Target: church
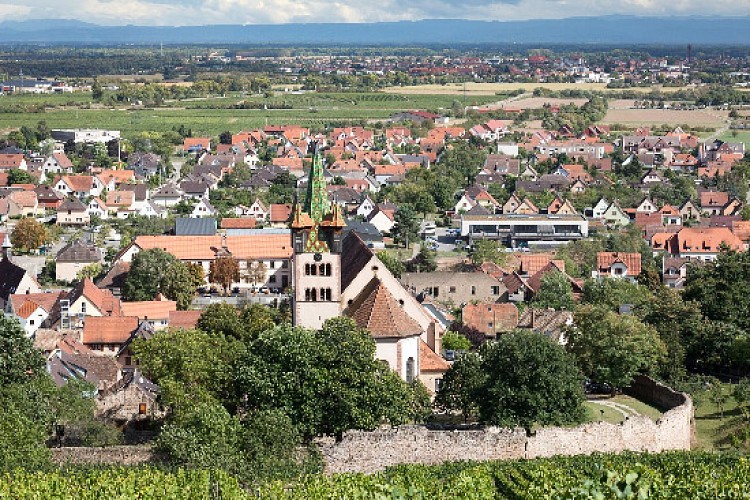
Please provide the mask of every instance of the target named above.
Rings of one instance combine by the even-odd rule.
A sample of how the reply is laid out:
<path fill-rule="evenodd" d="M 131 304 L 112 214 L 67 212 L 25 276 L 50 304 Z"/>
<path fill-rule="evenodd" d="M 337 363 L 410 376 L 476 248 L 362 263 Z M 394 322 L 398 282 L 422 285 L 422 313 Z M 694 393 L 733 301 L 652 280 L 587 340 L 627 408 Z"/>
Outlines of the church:
<path fill-rule="evenodd" d="M 319 329 L 327 319 L 343 315 L 350 317 L 361 327 L 369 331 L 376 344 L 376 358 L 383 360 L 408 383 L 418 377 L 430 391 L 435 392 L 442 374 L 449 366 L 439 355 L 442 327 L 398 281 L 354 231 L 344 232 L 345 224 L 339 205 L 329 202 L 321 156 L 316 153 L 313 160 L 304 204 L 296 203 L 291 218 L 293 248 L 292 269 L 293 294 L 292 299 L 293 321 L 296 326 Z"/>

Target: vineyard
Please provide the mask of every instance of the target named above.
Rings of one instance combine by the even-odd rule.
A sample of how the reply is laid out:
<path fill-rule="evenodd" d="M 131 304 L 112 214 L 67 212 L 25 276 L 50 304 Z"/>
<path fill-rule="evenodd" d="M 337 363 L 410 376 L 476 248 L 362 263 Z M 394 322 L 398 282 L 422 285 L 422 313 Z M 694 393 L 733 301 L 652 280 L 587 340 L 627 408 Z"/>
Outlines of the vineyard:
<path fill-rule="evenodd" d="M 193 471 L 181 469 L 169 472 L 153 468 L 123 468 L 72 470 L 50 473 L 17 472 L 0 476 L 0 498 L 91 499 L 169 498 L 192 499 L 244 498 L 291 499 L 364 498 L 439 499 L 448 498 L 467 499 L 624 498 L 685 499 L 750 498 L 750 490 L 747 486 L 750 475 L 750 463 L 746 458 L 725 454 L 671 452 L 656 455 L 636 454 L 584 456 L 533 460 L 477 463 L 461 462 L 434 466 L 408 465 L 394 467 L 376 475 L 346 474 L 330 476 L 316 475 L 306 476 L 294 484 L 278 482 L 243 489 L 234 478 L 217 471 Z"/>

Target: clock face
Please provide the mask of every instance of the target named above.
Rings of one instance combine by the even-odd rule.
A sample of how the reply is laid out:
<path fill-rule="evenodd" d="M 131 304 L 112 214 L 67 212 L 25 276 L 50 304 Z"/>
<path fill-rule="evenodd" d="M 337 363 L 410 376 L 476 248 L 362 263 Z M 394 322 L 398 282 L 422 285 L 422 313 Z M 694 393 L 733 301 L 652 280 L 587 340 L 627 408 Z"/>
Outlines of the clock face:
<path fill-rule="evenodd" d="M 314 255 L 314 259 L 316 262 L 320 262 L 322 259 L 322 254 L 320 253 L 315 253 Z"/>

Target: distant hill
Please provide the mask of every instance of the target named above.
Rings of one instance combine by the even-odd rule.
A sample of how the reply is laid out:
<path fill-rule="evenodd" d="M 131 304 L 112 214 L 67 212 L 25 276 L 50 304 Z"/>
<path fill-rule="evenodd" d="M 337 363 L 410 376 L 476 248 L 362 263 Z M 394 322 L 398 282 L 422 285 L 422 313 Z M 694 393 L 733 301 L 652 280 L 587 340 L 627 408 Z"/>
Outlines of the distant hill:
<path fill-rule="evenodd" d="M 422 20 L 413 22 L 290 24 L 264 25 L 218 25 L 171 27 L 131 26 L 101 26 L 74 20 L 7 21 L 0 23 L 0 43 L 152 44 L 156 43 L 175 44 L 280 44 L 297 45 L 308 44 L 321 45 L 490 44 L 599 44 L 632 45 L 659 44 L 750 45 L 750 17 L 655 17 L 606 16 L 555 20 L 508 21 Z"/>

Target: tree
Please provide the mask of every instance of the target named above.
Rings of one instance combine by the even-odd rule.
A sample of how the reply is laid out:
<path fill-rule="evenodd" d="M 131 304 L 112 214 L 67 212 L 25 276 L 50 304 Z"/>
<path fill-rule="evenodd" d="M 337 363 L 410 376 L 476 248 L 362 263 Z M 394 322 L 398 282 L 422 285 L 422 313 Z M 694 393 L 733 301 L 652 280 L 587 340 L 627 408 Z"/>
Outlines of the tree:
<path fill-rule="evenodd" d="M 92 280 L 101 274 L 103 270 L 102 264 L 98 262 L 93 263 L 88 265 L 79 271 L 76 275 L 76 280 L 80 281 L 87 278 Z"/>
<path fill-rule="evenodd" d="M 94 79 L 94 81 L 92 84 L 92 98 L 96 101 L 101 101 L 101 100 L 103 96 L 103 90 L 101 85 L 98 80 L 99 79 Z"/>
<path fill-rule="evenodd" d="M 380 261 L 391 273 L 395 278 L 400 278 L 402 273 L 405 272 L 405 267 L 403 262 L 399 260 L 397 256 L 392 255 L 385 251 L 377 252 L 377 256 Z"/>
<path fill-rule="evenodd" d="M 445 373 L 436 396 L 435 405 L 445 411 L 459 411 L 463 417 L 465 423 L 470 418 L 476 415 L 477 410 L 476 399 L 476 393 L 484 378 L 481 366 L 481 361 L 477 353 L 466 353 L 459 357 Z"/>
<path fill-rule="evenodd" d="M 394 225 L 391 231 L 393 235 L 394 240 L 397 244 L 401 243 L 408 247 L 410 241 L 415 241 L 419 233 L 419 224 L 414 211 L 409 205 L 402 205 L 396 212 L 394 218 Z"/>
<path fill-rule="evenodd" d="M 368 332 L 357 327 L 352 319 L 339 317 L 326 321 L 321 330 L 310 330 L 283 325 L 262 332 L 248 344 L 246 353 L 237 363 L 237 403 L 244 411 L 283 410 L 306 438 L 321 434 L 340 435 L 348 429 L 373 429 L 383 421 L 398 424 L 408 421 L 412 415 L 413 395 L 408 386 L 389 368 L 374 358 L 375 344 Z"/>
<path fill-rule="evenodd" d="M 436 252 L 422 245 L 419 251 L 415 257 L 406 263 L 406 270 L 409 272 L 432 272 L 437 269 L 436 256 Z"/>
<path fill-rule="evenodd" d="M 186 264 L 179 261 L 171 254 L 160 249 L 154 248 L 139 252 L 134 256 L 129 273 L 123 285 L 122 296 L 127 301 L 140 301 L 153 300 L 158 293 L 162 293 L 171 300 L 175 300 L 181 310 L 187 309 L 191 304 L 195 293 L 194 278 Z"/>
<path fill-rule="evenodd" d="M 417 378 L 416 378 L 408 385 L 412 395 L 411 406 L 411 419 L 415 424 L 426 422 L 432 415 L 432 410 L 431 397 L 429 392 L 423 383 Z"/>
<path fill-rule="evenodd" d="M 188 264 L 178 261 L 176 261 L 167 268 L 160 286 L 160 291 L 168 298 L 177 302 L 177 306 L 178 310 L 187 310 L 191 305 L 195 296 L 196 284 L 195 286 L 196 279 Z"/>
<path fill-rule="evenodd" d="M 750 330 L 750 296 L 740 284 L 750 282 L 750 252 L 739 252 L 726 249 L 718 255 L 716 261 L 699 266 L 693 266 L 689 268 L 684 293 L 684 299 L 698 302 L 705 317 L 711 320 L 731 323 L 746 331 Z"/>
<path fill-rule="evenodd" d="M 653 302 L 653 298 L 648 288 L 624 279 L 610 278 L 604 278 L 597 280 L 587 280 L 584 284 L 582 302 L 587 304 L 603 306 L 614 312 L 619 312 L 622 305 L 630 305 L 632 309 L 637 311 L 646 305 Z"/>
<path fill-rule="evenodd" d="M 158 248 L 139 251 L 133 258 L 130 270 L 124 283 L 122 292 L 123 298 L 127 301 L 137 301 L 152 300 L 158 294 L 167 271 L 178 260 L 171 254 Z"/>
<path fill-rule="evenodd" d="M 460 334 L 460 333 L 448 330 L 443 335 L 441 341 L 442 348 L 445 350 L 458 351 L 465 351 L 471 349 L 472 344 L 465 336 Z"/>
<path fill-rule="evenodd" d="M 218 401 L 227 404 L 233 401 L 229 396 L 233 391 L 234 376 L 233 365 L 242 350 L 241 344 L 235 340 L 220 334 L 208 333 L 198 330 L 177 329 L 165 331 L 148 340 L 136 340 L 133 344 L 133 351 L 144 374 L 163 388 L 162 399 L 166 405 L 176 407 L 193 404 L 198 401 Z"/>
<path fill-rule="evenodd" d="M 8 316 L 0 316 L 0 387 L 15 384 L 25 383 L 34 378 L 46 373 L 45 367 L 46 363 L 40 352 L 34 348 L 31 340 L 27 336 L 18 321 Z"/>
<path fill-rule="evenodd" d="M 534 307 L 543 308 L 549 308 L 557 310 L 565 310 L 569 311 L 573 309 L 574 303 L 571 284 L 567 276 L 563 273 L 556 269 L 545 273 L 542 277 L 540 288 L 534 296 L 532 303 Z"/>
<path fill-rule="evenodd" d="M 479 240 L 474 243 L 472 250 L 470 253 L 470 257 L 474 266 L 477 267 L 481 266 L 485 262 L 490 262 L 501 266 L 506 264 L 507 256 L 500 248 L 497 242 L 492 240 Z"/>
<path fill-rule="evenodd" d="M 567 329 L 568 341 L 567 348 L 575 357 L 586 376 L 597 382 L 610 384 L 614 389 L 628 386 L 636 374 L 653 372 L 666 355 L 666 347 L 653 327 L 646 325 L 631 315 L 620 315 L 600 306 L 590 306 L 586 305 L 577 309 L 574 314 L 574 326 Z"/>
<path fill-rule="evenodd" d="M 495 425 L 506 427 L 521 426 L 530 431 L 533 425 L 561 425 L 581 422 L 584 418 L 582 375 L 572 356 L 565 352 L 564 348 L 547 337 L 534 332 L 517 331 L 500 337 L 497 342 L 484 344 L 480 351 L 480 370 L 485 375 L 473 394 L 481 421 Z"/>
<path fill-rule="evenodd" d="M 202 312 L 200 317 L 196 326 L 202 331 L 211 334 L 220 334 L 232 338 L 241 339 L 245 337 L 244 330 L 244 325 L 240 317 L 238 309 L 230 304 L 222 303 L 211 304 Z"/>
<path fill-rule="evenodd" d="M 666 380 L 677 380 L 682 379 L 685 373 L 687 352 L 697 347 L 703 348 L 695 345 L 696 334 L 702 327 L 703 319 L 699 304 L 691 301 L 687 302 L 683 300 L 679 292 L 662 286 L 637 312 L 643 322 L 654 327 L 659 334 L 667 349 L 667 356 L 664 363 L 659 365 L 659 375 Z M 691 363 L 696 362 L 691 358 Z"/>
<path fill-rule="evenodd" d="M 36 184 L 36 180 L 26 171 L 18 169 L 12 169 L 8 171 L 8 185 L 19 184 Z"/>
<path fill-rule="evenodd" d="M 226 296 L 228 295 L 232 284 L 240 280 L 240 274 L 239 263 L 234 257 L 228 256 L 216 257 L 210 264 L 209 271 L 209 281 L 222 287 Z"/>
<path fill-rule="evenodd" d="M 258 283 L 265 283 L 267 270 L 265 265 L 262 261 L 250 260 L 246 264 L 246 270 L 247 268 L 246 276 L 255 287 Z"/>
<path fill-rule="evenodd" d="M 45 227 L 34 218 L 27 217 L 19 220 L 11 234 L 11 242 L 14 248 L 20 249 L 24 251 L 35 250 L 41 247 L 45 242 L 47 238 L 47 232 Z"/>
<path fill-rule="evenodd" d="M 187 263 L 188 269 L 192 278 L 193 287 L 197 288 L 203 286 L 205 283 L 205 273 L 203 265 L 199 263 Z"/>
<path fill-rule="evenodd" d="M 221 133 L 220 132 L 219 139 L 220 144 L 224 144 L 227 145 L 232 144 L 232 133 L 229 131 L 225 131 Z"/>

